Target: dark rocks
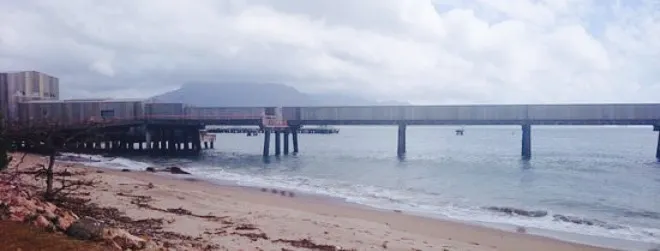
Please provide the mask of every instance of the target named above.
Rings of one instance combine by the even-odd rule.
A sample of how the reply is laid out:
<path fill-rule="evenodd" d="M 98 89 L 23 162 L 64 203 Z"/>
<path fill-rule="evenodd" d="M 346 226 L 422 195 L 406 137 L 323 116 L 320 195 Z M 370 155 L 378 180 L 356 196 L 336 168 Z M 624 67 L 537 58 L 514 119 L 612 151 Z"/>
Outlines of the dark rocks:
<path fill-rule="evenodd" d="M 168 171 L 173 174 L 190 174 L 190 173 L 185 171 L 179 167 L 173 166 L 174 167 L 169 167 L 164 170 Z"/>
<path fill-rule="evenodd" d="M 147 167 L 145 170 L 145 171 L 150 172 L 168 172 L 174 174 L 190 174 L 190 173 L 185 171 L 181 168 L 176 166 L 171 166 L 173 167 L 168 167 L 160 169 L 155 167 Z"/>
<path fill-rule="evenodd" d="M 539 210 L 526 210 L 509 207 L 487 207 L 486 209 L 497 212 L 499 212 L 511 215 L 516 215 L 530 217 L 544 217 L 548 215 L 547 211 Z"/>
<path fill-rule="evenodd" d="M 556 213 L 553 217 L 555 221 L 560 221 L 577 224 L 582 225 L 595 226 L 602 227 L 608 229 L 620 229 L 624 227 L 616 225 L 615 225 L 604 222 L 599 220 L 582 218 L 574 216 L 569 216 L 557 214 Z"/>
<path fill-rule="evenodd" d="M 132 170 L 128 169 L 123 169 L 120 171 L 125 172 L 129 172 Z"/>
<path fill-rule="evenodd" d="M 81 240 L 98 240 L 102 239 L 103 235 L 103 230 L 106 226 L 104 224 L 91 218 L 85 217 L 75 222 L 66 230 L 66 234 L 71 237 Z"/>

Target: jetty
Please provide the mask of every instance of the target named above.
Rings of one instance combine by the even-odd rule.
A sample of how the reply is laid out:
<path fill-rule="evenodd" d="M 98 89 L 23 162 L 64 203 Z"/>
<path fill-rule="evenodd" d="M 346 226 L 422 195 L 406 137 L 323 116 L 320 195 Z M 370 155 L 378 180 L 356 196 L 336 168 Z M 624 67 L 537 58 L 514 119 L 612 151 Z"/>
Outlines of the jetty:
<path fill-rule="evenodd" d="M 406 130 L 408 126 L 425 125 L 454 125 L 458 126 L 481 125 L 516 125 L 521 127 L 521 157 L 529 160 L 532 156 L 532 127 L 543 125 L 646 125 L 656 131 L 660 131 L 660 104 L 579 104 L 531 105 L 456 105 L 434 106 L 347 106 L 325 107 L 197 107 L 179 103 L 155 103 L 138 100 L 123 101 L 119 100 L 42 100 L 21 102 L 19 106 L 19 124 L 27 125 L 49 121 L 74 128 L 79 124 L 95 121 L 104 125 L 102 136 L 93 142 L 74 142 L 75 147 L 102 152 L 125 151 L 171 154 L 175 152 L 190 152 L 195 154 L 216 141 L 204 135 L 214 133 L 258 133 L 264 137 L 263 156 L 269 157 L 271 145 L 275 146 L 274 155 L 290 154 L 289 143 L 293 146 L 292 153 L 299 153 L 299 134 L 316 132 L 303 126 L 377 125 L 398 127 L 396 153 L 400 157 L 406 154 Z M 252 129 L 204 129 L 208 126 L 252 127 Z M 660 160 L 660 133 L 655 158 Z M 271 134 L 276 136 L 271 144 Z"/>

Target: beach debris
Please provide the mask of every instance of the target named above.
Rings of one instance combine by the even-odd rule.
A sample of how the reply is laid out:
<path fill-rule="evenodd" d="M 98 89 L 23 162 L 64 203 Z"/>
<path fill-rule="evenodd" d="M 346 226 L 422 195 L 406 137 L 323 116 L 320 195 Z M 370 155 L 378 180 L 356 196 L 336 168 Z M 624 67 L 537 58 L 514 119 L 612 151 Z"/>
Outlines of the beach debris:
<path fill-rule="evenodd" d="M 237 226 L 236 225 L 235 230 L 257 230 L 259 229 L 254 226 L 255 225 L 249 224 L 242 224 Z"/>
<path fill-rule="evenodd" d="M 172 213 L 179 215 L 192 215 L 192 212 L 181 207 L 177 208 L 170 208 L 165 211 Z"/>
<path fill-rule="evenodd" d="M 151 196 L 135 195 L 119 192 L 115 195 L 132 198 L 130 203 L 136 205 L 141 208 L 144 208 L 157 211 L 179 215 L 184 215 L 216 221 L 222 220 L 228 216 L 215 216 L 210 214 L 208 215 L 201 215 L 193 213 L 190 211 L 181 207 L 177 208 L 172 208 L 164 209 L 152 206 L 148 203 L 153 200 Z"/>
<path fill-rule="evenodd" d="M 340 246 L 330 245 L 317 244 L 307 238 L 296 240 L 292 240 L 278 239 L 271 242 L 276 243 L 285 243 L 298 248 L 305 248 L 314 250 L 327 251 L 356 251 L 356 249 L 345 249 Z"/>
<path fill-rule="evenodd" d="M 516 232 L 519 233 L 526 233 L 526 228 L 522 226 L 517 226 L 516 228 Z"/>
<path fill-rule="evenodd" d="M 260 239 L 269 240 L 269 237 L 264 233 L 247 233 L 233 232 L 232 235 L 236 235 L 249 238 L 252 241 L 256 241 Z"/>

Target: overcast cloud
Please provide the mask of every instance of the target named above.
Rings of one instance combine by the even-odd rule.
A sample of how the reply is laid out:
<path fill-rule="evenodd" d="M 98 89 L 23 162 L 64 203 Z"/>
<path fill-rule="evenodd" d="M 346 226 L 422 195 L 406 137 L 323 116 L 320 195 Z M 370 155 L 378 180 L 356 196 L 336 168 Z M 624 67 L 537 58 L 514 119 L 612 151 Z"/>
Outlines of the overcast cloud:
<path fill-rule="evenodd" d="M 474 103 L 625 102 L 660 102 L 660 5 L 657 0 L 462 0 L 444 1 L 412 0 L 113 0 L 0 0 L 0 71 L 31 69 L 47 72 L 61 78 L 61 93 L 66 97 L 145 97 L 176 88 L 186 81 L 249 81 L 285 83 L 307 92 L 346 92 L 377 100 L 400 100 L 421 104 Z"/>

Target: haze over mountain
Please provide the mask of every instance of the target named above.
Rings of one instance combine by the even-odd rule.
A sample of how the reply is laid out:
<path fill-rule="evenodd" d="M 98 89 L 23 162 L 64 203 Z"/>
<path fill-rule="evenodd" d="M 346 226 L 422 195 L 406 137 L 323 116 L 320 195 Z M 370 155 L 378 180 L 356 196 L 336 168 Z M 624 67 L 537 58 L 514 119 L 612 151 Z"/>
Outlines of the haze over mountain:
<path fill-rule="evenodd" d="M 211 83 L 193 82 L 182 85 L 179 89 L 156 96 L 151 98 L 156 102 L 180 102 L 197 106 L 347 106 L 370 105 L 406 105 L 409 103 L 392 101 L 390 102 L 379 102 L 366 100 L 352 95 L 328 93 L 320 94 L 310 94 L 301 92 L 294 88 L 283 84 L 269 83 Z"/>

